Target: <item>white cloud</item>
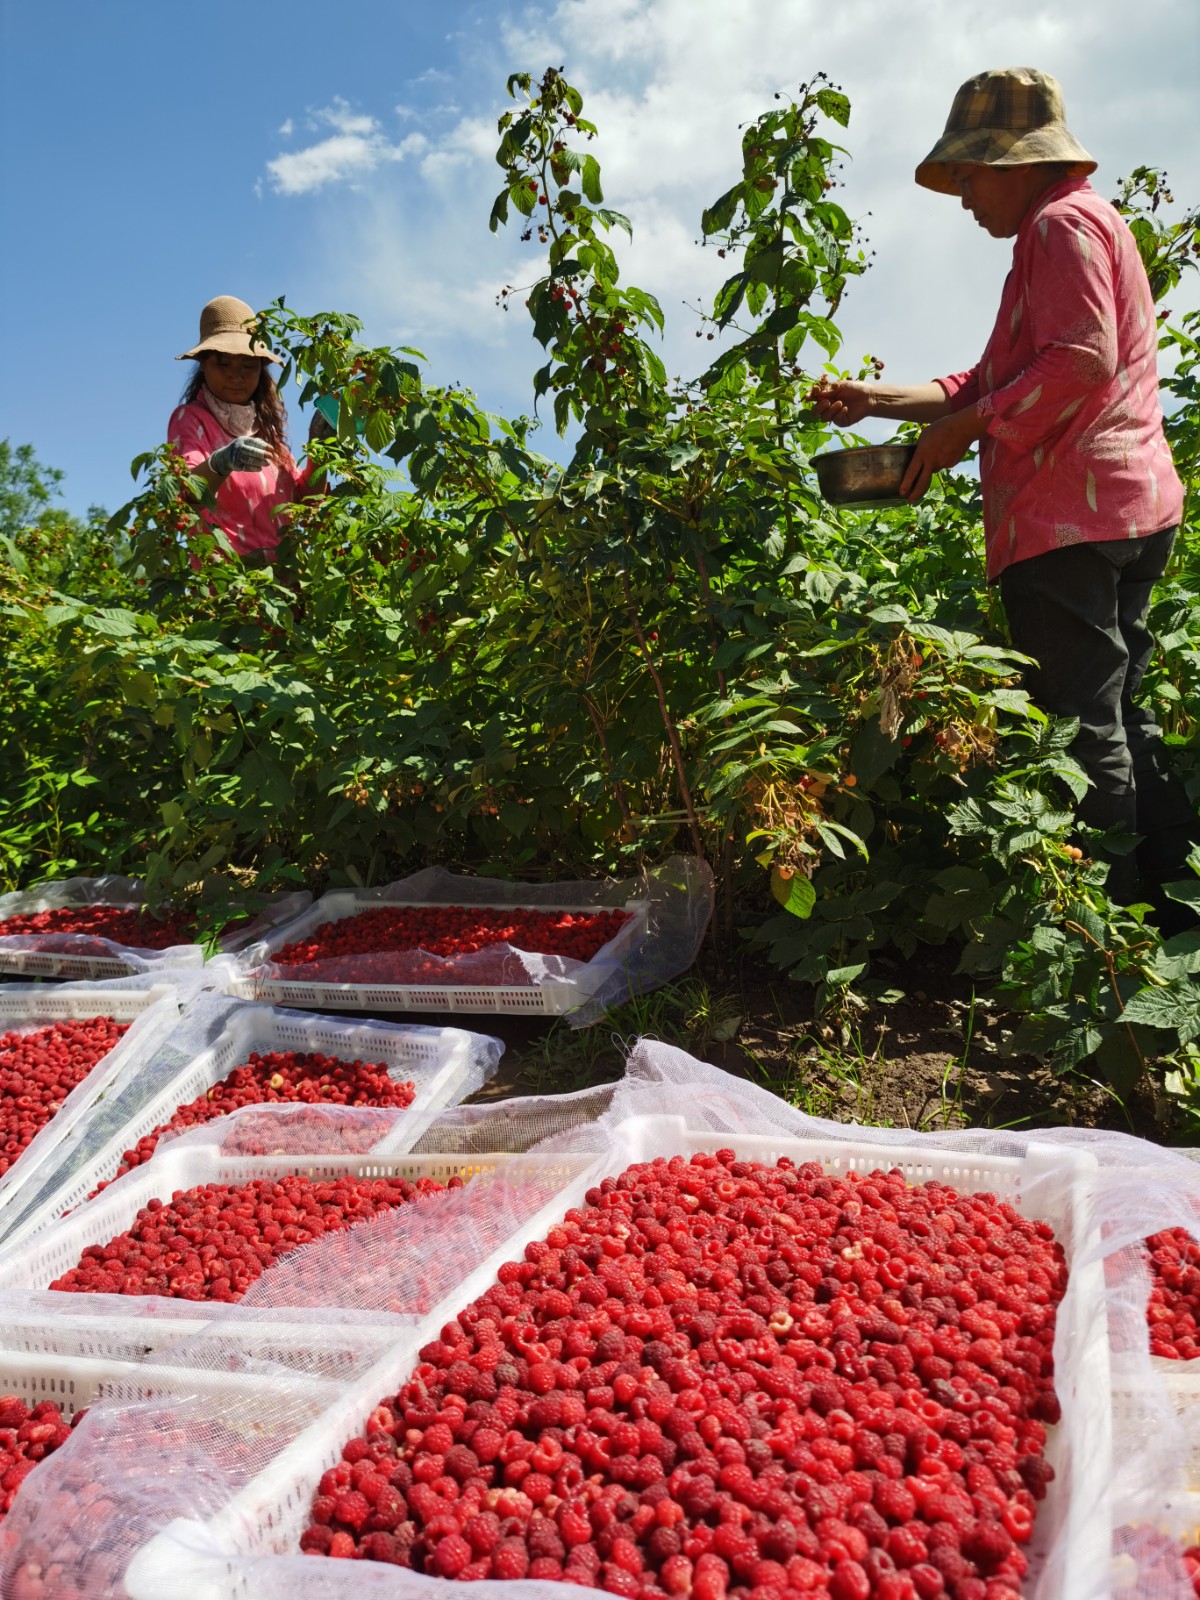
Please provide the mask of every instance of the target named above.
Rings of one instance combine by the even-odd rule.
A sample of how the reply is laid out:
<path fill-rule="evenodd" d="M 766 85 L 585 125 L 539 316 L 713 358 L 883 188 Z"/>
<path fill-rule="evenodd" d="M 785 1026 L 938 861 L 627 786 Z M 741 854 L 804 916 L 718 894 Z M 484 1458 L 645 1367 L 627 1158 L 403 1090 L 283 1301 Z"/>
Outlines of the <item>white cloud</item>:
<path fill-rule="evenodd" d="M 294 131 L 294 124 L 292 119 L 288 117 L 278 130 L 279 135 L 286 138 L 291 136 Z"/>
<path fill-rule="evenodd" d="M 298 150 L 282 153 L 265 164 L 272 186 L 277 193 L 289 196 L 302 195 L 338 182 L 359 180 L 382 164 L 397 162 L 424 153 L 428 142 L 423 134 L 412 133 L 396 143 L 389 141 L 375 117 L 354 110 L 347 102 L 337 97 L 330 105 L 311 113 L 308 126 L 315 130 L 323 125 L 335 129 L 332 134 Z M 279 131 L 287 135 L 293 130 L 290 118 Z"/>
<path fill-rule="evenodd" d="M 1124 0 L 1096 0 L 1081 12 L 1074 0 L 1014 0 L 989 14 L 949 0 L 788 0 L 545 0 L 489 13 L 487 25 L 463 42 L 452 94 L 471 110 L 442 133 L 429 131 L 430 111 L 417 111 L 429 138 L 417 161 L 387 170 L 373 140 L 391 150 L 377 124 L 354 132 L 352 149 L 304 152 L 312 170 L 292 174 L 300 189 L 378 169 L 354 220 L 332 215 L 306 268 L 314 303 L 340 305 L 365 317 L 368 337 L 426 346 L 434 378 L 472 382 L 493 407 L 517 412 L 531 408 L 530 374 L 543 358 L 518 305 L 501 317 L 493 298 L 504 282 L 529 283 L 544 257 L 512 227 L 490 238 L 486 218 L 501 175 L 492 158 L 507 73 L 561 64 L 586 96 L 585 114 L 598 123 L 606 200 L 634 220 L 634 243 L 613 236 L 624 279 L 655 292 L 667 313 L 667 370 L 688 375 L 705 365 L 715 347 L 696 340 L 692 304 L 709 299 L 730 265 L 696 244 L 701 209 L 735 180 L 740 166 L 740 127 L 819 69 L 844 86 L 854 106 L 849 130 L 824 130 L 854 154 L 836 198 L 865 224 L 877 258 L 867 277 L 853 283 L 839 314 L 847 366 L 869 351 L 886 361 L 888 379 L 913 382 L 970 365 L 986 342 L 1008 262 L 1009 247 L 982 234 L 954 201 L 916 188 L 912 170 L 940 134 L 957 85 L 988 65 L 1030 62 L 1056 74 L 1064 85 L 1069 124 L 1101 164 L 1095 182 L 1104 195 L 1140 161 L 1168 166 L 1180 205 L 1200 197 L 1200 134 L 1192 114 L 1193 70 L 1182 40 L 1195 38 L 1195 0 L 1140 0 L 1138 30 L 1128 30 Z M 1175 312 L 1196 301 L 1194 289 L 1171 297 Z"/>

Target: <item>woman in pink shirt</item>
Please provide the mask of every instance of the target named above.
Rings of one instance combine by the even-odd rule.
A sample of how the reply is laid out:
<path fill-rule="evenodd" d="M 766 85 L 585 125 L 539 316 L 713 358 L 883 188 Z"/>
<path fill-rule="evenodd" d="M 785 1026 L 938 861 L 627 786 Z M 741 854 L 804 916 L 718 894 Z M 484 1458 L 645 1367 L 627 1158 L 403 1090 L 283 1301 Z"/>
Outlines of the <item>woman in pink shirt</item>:
<path fill-rule="evenodd" d="M 240 557 L 270 561 L 286 523 L 279 512 L 316 487 L 311 467 L 298 469 L 285 440 L 285 412 L 268 366 L 280 360 L 266 346 L 253 340 L 248 329 L 255 316 L 250 306 L 233 296 L 218 296 L 201 310 L 199 343 L 176 359 L 192 359 L 199 363 L 169 424 L 168 438 L 194 472 L 215 490 L 213 505 L 202 510 L 204 520 L 223 531 Z M 309 435 L 330 431 L 318 414 Z"/>
<path fill-rule="evenodd" d="M 1016 238 L 994 330 L 976 367 L 922 386 L 838 383 L 812 391 L 822 417 L 847 427 L 870 415 L 927 423 L 901 490 L 913 502 L 925 492 L 933 472 L 957 464 L 978 441 L 988 576 L 1000 586 L 1014 646 L 1037 661 L 1025 678 L 1032 697 L 1051 714 L 1080 719 L 1073 751 L 1092 783 L 1077 809 L 1081 821 L 1106 833 L 1144 836 L 1136 861 L 1154 885 L 1187 875 L 1186 856 L 1200 829 L 1184 791 L 1165 764 L 1154 714 L 1134 701 L 1154 644 L 1146 624 L 1152 586 L 1163 575 L 1182 511 L 1183 491 L 1166 442 L 1158 397 L 1156 313 L 1137 245 L 1118 213 L 1086 181 L 1097 165 L 1067 131 L 1058 82 L 1030 68 L 981 73 L 958 90 L 944 135 L 915 173 L 919 184 L 954 196 L 994 238 Z M 1127 902 L 1140 894 L 1133 857 L 1113 852 L 1109 891 Z M 1163 901 L 1164 922 L 1181 909 Z"/>

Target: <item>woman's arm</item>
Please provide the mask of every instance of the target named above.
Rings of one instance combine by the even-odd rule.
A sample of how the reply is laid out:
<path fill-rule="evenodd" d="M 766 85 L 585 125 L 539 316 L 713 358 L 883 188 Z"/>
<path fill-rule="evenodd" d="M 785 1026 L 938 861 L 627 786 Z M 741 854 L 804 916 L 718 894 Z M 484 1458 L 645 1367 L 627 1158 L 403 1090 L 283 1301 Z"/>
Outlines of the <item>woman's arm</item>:
<path fill-rule="evenodd" d="M 270 447 L 267 442 L 252 435 L 246 435 L 212 448 L 214 440 L 209 438 L 204 421 L 197 417 L 191 406 L 181 406 L 172 416 L 168 431 L 168 442 L 176 447 L 192 474 L 202 479 L 214 491 L 232 471 L 258 471 L 270 458 Z"/>
<path fill-rule="evenodd" d="M 840 381 L 819 384 L 809 391 L 807 398 L 822 419 L 841 427 L 851 427 L 869 416 L 901 421 L 927 422 L 945 416 L 951 409 L 951 402 L 941 384 L 936 382 L 906 386 L 867 382 Z"/>

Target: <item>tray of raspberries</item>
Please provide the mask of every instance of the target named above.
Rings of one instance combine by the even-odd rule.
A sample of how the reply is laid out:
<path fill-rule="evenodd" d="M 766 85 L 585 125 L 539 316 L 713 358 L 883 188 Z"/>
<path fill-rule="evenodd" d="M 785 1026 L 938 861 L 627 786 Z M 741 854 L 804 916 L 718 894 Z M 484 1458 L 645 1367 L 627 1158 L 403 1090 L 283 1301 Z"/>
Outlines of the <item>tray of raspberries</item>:
<path fill-rule="evenodd" d="M 237 1303 L 264 1272 L 299 1247 L 423 1198 L 462 1187 L 465 1179 L 503 1163 L 506 1157 L 377 1156 L 230 1156 L 212 1146 L 164 1146 L 155 1157 L 58 1222 L 0 1251 L 0 1289 L 61 1292 L 64 1313 L 87 1311 L 90 1295 L 133 1297 L 130 1313 L 171 1309 L 163 1302 L 181 1301 L 209 1307 Z"/>
<path fill-rule="evenodd" d="M 336 890 L 244 953 L 241 975 L 232 981 L 233 993 L 305 1007 L 562 1014 L 595 992 L 615 968 L 627 965 L 647 930 L 649 902 L 633 900 L 618 908 L 576 903 L 524 907 L 488 904 L 438 904 L 384 900 L 377 891 Z"/>
<path fill-rule="evenodd" d="M 92 987 L 0 991 L 0 1238 L 11 1232 L 32 1190 L 54 1172 L 63 1142 L 122 1074 L 150 1055 L 179 1016 L 173 986 L 156 984 L 140 990 Z"/>
<path fill-rule="evenodd" d="M 1028 1570 L 1055 1541 L 1059 1600 L 1083 1600 L 1108 1570 L 1108 1359 L 1102 1273 L 1086 1258 L 1091 1226 L 1081 1196 L 1090 1156 L 1044 1147 L 1024 1157 L 966 1156 L 929 1147 L 703 1134 L 671 1116 L 626 1123 L 609 1155 L 514 1236 L 207 1524 L 209 1540 L 228 1552 L 224 1580 L 236 1592 L 239 1554 L 380 1561 L 449 1580 L 561 1581 L 639 1599 L 751 1600 L 776 1593 L 859 1600 L 944 1596 L 1018 1600 Z M 168 1576 L 186 1588 L 180 1543 L 160 1538 L 141 1551 L 125 1580 L 132 1597 L 159 1595 Z M 1066 1344 L 1072 1368 L 1055 1379 L 1053 1353 Z"/>
<path fill-rule="evenodd" d="M 80 878 L 47 883 L 0 896 L 0 972 L 63 980 L 117 978 L 155 967 L 201 967 L 206 959 L 195 913 L 169 907 L 148 909 L 140 880 L 111 876 L 96 879 Z M 269 895 L 256 911 L 232 922 L 219 938 L 219 949 L 231 954 L 281 921 L 290 919 L 308 906 L 312 897 L 305 891 Z"/>
<path fill-rule="evenodd" d="M 56 1594 L 117 1593 L 116 1577 L 138 1536 L 137 1520 L 111 1510 L 104 1515 L 105 1491 L 117 1495 L 122 1466 L 145 1466 L 146 1445 L 133 1433 L 106 1439 L 104 1481 L 97 1484 L 95 1458 L 85 1450 L 50 1475 L 39 1470 L 67 1444 L 86 1415 L 97 1407 L 161 1402 L 155 1444 L 169 1463 L 171 1424 L 178 1424 L 180 1406 L 192 1417 L 204 1416 L 210 1456 L 228 1471 L 248 1470 L 263 1442 L 245 1427 L 246 1415 L 259 1416 L 268 1408 L 283 1444 L 336 1396 L 338 1385 L 309 1374 L 301 1388 L 272 1373 L 214 1370 L 176 1363 L 165 1365 L 48 1349 L 34 1352 L 0 1351 L 0 1556 L 13 1600 L 48 1600 Z M 37 1519 L 49 1495 L 56 1508 L 53 1539 L 42 1547 Z M 14 1532 L 8 1516 L 17 1499 L 31 1513 Z"/>
<path fill-rule="evenodd" d="M 326 1018 L 258 1004 L 226 1000 L 198 1001 L 148 1064 L 149 1081 L 131 1083 L 82 1126 L 69 1157 L 13 1230 L 12 1239 L 28 1237 L 100 1190 L 118 1176 L 148 1161 L 160 1143 L 238 1111 L 236 1130 L 213 1136 L 229 1153 L 258 1154 L 275 1147 L 282 1130 L 276 1114 L 253 1117 L 252 1107 L 296 1107 L 285 1130 L 293 1149 L 320 1148 L 320 1134 L 341 1107 L 378 1108 L 381 1114 L 350 1127 L 343 1118 L 336 1128 L 336 1148 L 346 1150 L 356 1138 L 361 1152 L 377 1147 L 394 1154 L 410 1149 L 439 1111 L 458 1102 L 490 1076 L 503 1050 L 502 1042 L 458 1029 Z M 224 1012 L 215 1038 L 199 1028 L 198 1017 L 212 1004 Z"/>

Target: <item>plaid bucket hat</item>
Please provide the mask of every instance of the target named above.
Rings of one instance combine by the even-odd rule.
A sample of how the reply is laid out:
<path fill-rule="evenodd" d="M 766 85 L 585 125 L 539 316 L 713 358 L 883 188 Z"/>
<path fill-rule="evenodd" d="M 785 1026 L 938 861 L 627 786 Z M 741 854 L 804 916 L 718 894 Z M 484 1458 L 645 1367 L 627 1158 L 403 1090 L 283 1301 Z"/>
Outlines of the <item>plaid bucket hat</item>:
<path fill-rule="evenodd" d="M 1096 171 L 1097 163 L 1075 139 L 1065 126 L 1062 90 L 1056 78 L 1030 67 L 989 70 L 968 80 L 957 92 L 942 136 L 915 172 L 917 184 L 948 195 L 959 192 L 944 170 L 949 162 L 1003 167 L 1064 161 L 1080 167 L 1081 174 Z"/>
<path fill-rule="evenodd" d="M 201 310 L 199 327 L 200 341 L 175 359 L 199 359 L 202 355 L 215 352 L 252 356 L 280 364 L 280 358 L 265 345 L 252 339 L 249 328 L 255 319 L 255 313 L 247 303 L 235 297 L 224 295 L 209 301 Z"/>

